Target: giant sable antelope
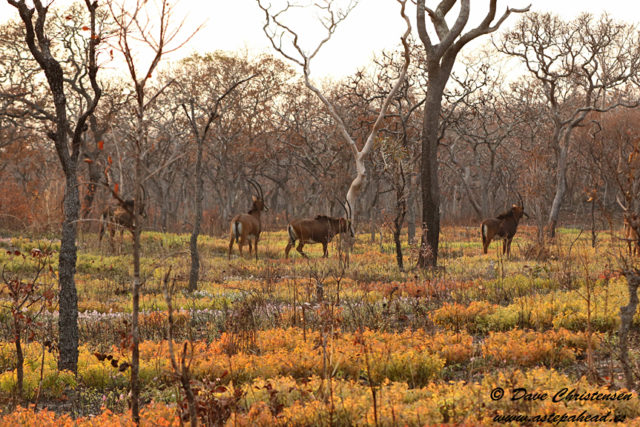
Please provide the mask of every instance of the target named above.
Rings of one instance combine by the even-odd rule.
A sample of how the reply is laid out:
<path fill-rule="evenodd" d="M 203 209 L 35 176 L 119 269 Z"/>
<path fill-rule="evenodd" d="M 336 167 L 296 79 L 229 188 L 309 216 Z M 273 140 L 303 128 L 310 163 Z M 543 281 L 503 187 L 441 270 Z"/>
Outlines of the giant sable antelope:
<path fill-rule="evenodd" d="M 640 215 L 631 211 L 616 197 L 616 200 L 624 212 L 623 216 L 624 226 L 624 239 L 627 243 L 629 256 L 636 256 L 640 255 Z"/>
<path fill-rule="evenodd" d="M 120 246 L 122 243 L 124 229 L 133 230 L 134 222 L 135 203 L 133 199 L 127 199 L 125 200 L 119 200 L 119 204 L 116 206 L 109 206 L 102 212 L 101 217 L 99 233 L 99 242 L 101 243 L 105 230 L 109 229 L 110 239 L 110 245 L 113 252 L 115 250 L 113 241 L 117 228 L 120 232 Z M 144 207 L 144 199 L 137 213 L 141 216 L 145 216 Z"/>
<path fill-rule="evenodd" d="M 230 226 L 230 240 L 228 252 L 228 258 L 230 258 L 234 240 L 238 245 L 239 252 L 242 257 L 242 248 L 246 241 L 249 245 L 249 253 L 251 256 L 252 246 L 251 238 L 254 238 L 253 247 L 257 261 L 258 257 L 258 243 L 261 230 L 261 211 L 269 211 L 264 202 L 264 197 L 261 186 L 255 180 L 247 180 L 254 188 L 257 194 L 252 196 L 253 205 L 247 214 L 237 214 L 232 220 Z"/>
<path fill-rule="evenodd" d="M 321 243 L 323 246 L 323 257 L 328 257 L 328 244 L 336 234 L 349 232 L 352 238 L 354 235 L 351 219 L 351 207 L 347 200 L 346 204 L 349 210 L 342 205 L 345 211 L 346 217 L 342 218 L 329 217 L 324 215 L 319 215 L 314 218 L 299 219 L 291 221 L 288 226 L 289 241 L 285 250 L 285 257 L 287 258 L 292 247 L 295 246 L 295 242 L 299 241 L 298 245 L 296 249 L 303 257 L 308 258 L 302 249 L 306 243 Z"/>
<path fill-rule="evenodd" d="M 494 218 L 483 221 L 481 228 L 483 247 L 483 254 L 487 253 L 489 245 L 494 238 L 499 237 L 503 242 L 503 249 L 502 253 L 510 257 L 510 248 L 512 240 L 516 232 L 519 221 L 523 215 L 529 218 L 529 215 L 524 211 L 524 207 L 521 201 L 520 205 L 513 204 L 510 210 Z"/>

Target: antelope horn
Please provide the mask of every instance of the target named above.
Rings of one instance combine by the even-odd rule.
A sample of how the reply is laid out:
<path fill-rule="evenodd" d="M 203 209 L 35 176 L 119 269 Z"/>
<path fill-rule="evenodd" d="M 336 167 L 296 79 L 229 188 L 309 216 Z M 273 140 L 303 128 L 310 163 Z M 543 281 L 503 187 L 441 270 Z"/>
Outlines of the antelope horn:
<path fill-rule="evenodd" d="M 262 199 L 262 196 L 259 188 L 258 187 L 257 183 L 252 179 L 247 179 L 247 180 L 254 188 L 258 196 Z"/>
<path fill-rule="evenodd" d="M 256 185 L 257 185 L 260 193 L 260 197 L 264 202 L 264 194 L 261 186 L 256 180 Z"/>
<path fill-rule="evenodd" d="M 142 185 L 141 184 L 142 196 L 142 204 L 144 205 L 146 202 L 147 195 L 145 187 Z"/>
<path fill-rule="evenodd" d="M 348 208 L 348 218 L 351 222 L 352 218 L 352 207 L 348 200 L 346 198 L 345 201 Z"/>
<path fill-rule="evenodd" d="M 628 212 L 628 208 L 624 206 L 622 202 L 620 201 L 619 196 L 616 196 L 616 200 L 619 205 L 623 210 L 624 212 Z"/>
<path fill-rule="evenodd" d="M 145 214 L 146 208 L 146 203 L 147 195 L 146 191 L 145 186 L 141 185 L 142 193 L 142 199 L 140 205 L 141 206 L 135 206 L 134 209 L 141 215 L 146 218 L 146 212 Z"/>
<path fill-rule="evenodd" d="M 344 210 L 346 217 L 346 219 L 349 219 L 349 213 L 345 205 L 341 200 L 334 196 L 334 198 L 342 208 Z"/>

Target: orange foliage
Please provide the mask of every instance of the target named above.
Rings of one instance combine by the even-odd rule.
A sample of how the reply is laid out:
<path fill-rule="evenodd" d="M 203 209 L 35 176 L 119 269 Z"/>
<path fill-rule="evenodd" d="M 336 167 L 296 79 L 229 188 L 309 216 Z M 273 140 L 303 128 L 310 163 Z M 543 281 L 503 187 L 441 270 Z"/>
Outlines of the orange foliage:
<path fill-rule="evenodd" d="M 52 411 L 45 409 L 34 411 L 33 407 L 27 408 L 19 407 L 14 411 L 0 418 L 0 426 L 32 426 L 36 425 L 40 427 L 75 427 L 118 426 L 131 426 L 135 425 L 129 411 L 122 414 L 116 414 L 107 409 L 97 416 L 91 416 L 83 417 L 73 420 L 69 415 L 65 414 L 59 415 Z M 181 425 L 179 418 L 174 407 L 159 403 L 152 403 L 142 408 L 140 413 L 141 425 L 149 425 L 165 427 L 176 426 Z"/>

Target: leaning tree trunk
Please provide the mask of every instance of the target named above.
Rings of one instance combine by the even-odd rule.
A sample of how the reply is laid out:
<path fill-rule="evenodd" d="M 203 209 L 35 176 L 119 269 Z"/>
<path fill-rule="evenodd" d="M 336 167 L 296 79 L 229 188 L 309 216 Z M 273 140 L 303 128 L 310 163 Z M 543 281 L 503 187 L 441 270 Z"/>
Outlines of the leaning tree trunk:
<path fill-rule="evenodd" d="M 437 263 L 440 226 L 440 192 L 438 176 L 438 141 L 439 121 L 441 109 L 441 102 L 444 86 L 435 81 L 428 89 L 424 114 L 422 142 L 421 187 L 423 205 L 422 210 L 422 239 L 418 262 L 418 266 L 422 268 L 435 267 Z"/>
<path fill-rule="evenodd" d="M 188 288 L 190 292 L 197 290 L 197 285 L 199 278 L 200 261 L 197 243 L 200 230 L 203 212 L 202 213 L 203 190 L 202 164 L 203 140 L 199 138 L 197 145 L 197 155 L 195 169 L 196 183 L 195 206 L 195 215 L 192 233 L 190 241 L 191 265 Z"/>
<path fill-rule="evenodd" d="M 566 178 L 568 158 L 569 145 L 567 139 L 561 148 L 558 160 L 557 173 L 557 178 L 554 198 L 553 201 L 550 212 L 547 226 L 549 235 L 551 238 L 555 237 L 555 233 L 558 221 L 561 206 L 567 187 Z"/>

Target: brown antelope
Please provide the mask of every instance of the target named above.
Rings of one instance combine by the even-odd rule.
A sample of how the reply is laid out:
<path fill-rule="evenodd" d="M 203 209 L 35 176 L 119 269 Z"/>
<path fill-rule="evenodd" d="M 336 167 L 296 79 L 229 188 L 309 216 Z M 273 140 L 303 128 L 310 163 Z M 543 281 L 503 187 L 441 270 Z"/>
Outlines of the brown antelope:
<path fill-rule="evenodd" d="M 483 222 L 481 228 L 483 247 L 483 253 L 486 254 L 490 243 L 496 237 L 500 238 L 503 242 L 503 249 L 502 253 L 510 257 L 510 248 L 512 240 L 516 232 L 519 221 L 524 214 L 528 219 L 529 215 L 524 210 L 523 203 L 519 205 L 514 204 L 509 211 L 499 215 L 495 218 L 488 219 Z"/>
<path fill-rule="evenodd" d="M 120 232 L 120 246 L 122 243 L 124 229 L 133 230 L 135 206 L 133 199 L 120 200 L 118 206 L 109 206 L 102 212 L 101 217 L 99 233 L 99 242 L 101 243 L 105 230 L 109 229 L 110 239 L 110 244 L 112 251 L 115 250 L 113 241 L 117 228 Z M 144 202 L 142 202 L 138 214 L 145 217 L 144 206 Z"/>
<path fill-rule="evenodd" d="M 630 212 L 628 208 L 623 205 L 623 204 L 617 197 L 616 200 L 624 212 L 623 216 L 624 230 L 624 239 L 627 243 L 629 256 L 636 256 L 640 255 L 640 215 L 634 212 Z"/>
<path fill-rule="evenodd" d="M 345 208 L 346 218 L 336 218 L 323 215 L 319 215 L 312 219 L 300 219 L 290 222 L 288 226 L 289 241 L 285 250 L 285 257 L 287 258 L 292 247 L 295 246 L 295 242 L 299 241 L 298 245 L 296 249 L 303 257 L 308 258 L 302 249 L 306 243 L 321 243 L 323 246 L 323 257 L 328 257 L 328 244 L 336 234 L 349 232 L 352 238 L 355 235 L 351 223 L 350 206 L 347 201 L 349 207 L 349 211 Z"/>
<path fill-rule="evenodd" d="M 251 239 L 253 238 L 253 249 L 255 252 L 256 261 L 258 258 L 258 243 L 261 230 L 261 211 L 269 211 L 265 204 L 262 189 L 256 181 L 252 180 L 247 181 L 255 188 L 257 195 L 252 196 L 253 205 L 247 214 L 237 214 L 232 220 L 230 226 L 230 239 L 228 251 L 228 259 L 230 259 L 232 249 L 234 241 L 237 243 L 240 255 L 242 257 L 242 248 L 246 241 L 249 245 L 249 255 L 251 255 L 252 247 Z"/>

